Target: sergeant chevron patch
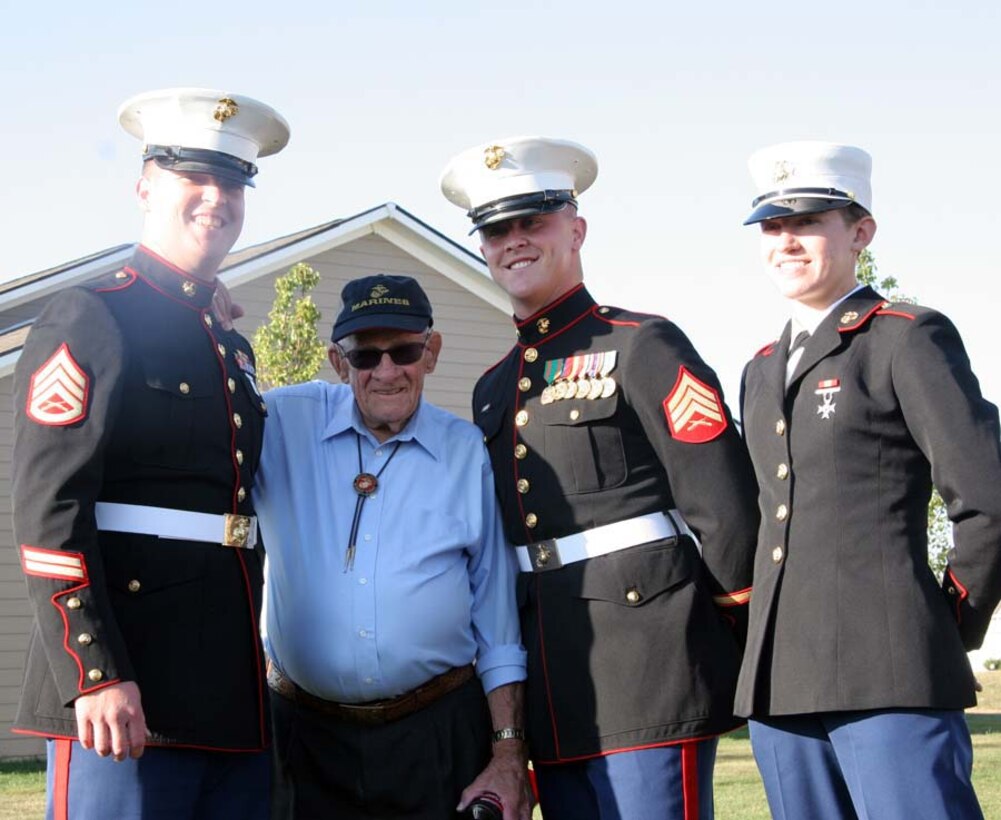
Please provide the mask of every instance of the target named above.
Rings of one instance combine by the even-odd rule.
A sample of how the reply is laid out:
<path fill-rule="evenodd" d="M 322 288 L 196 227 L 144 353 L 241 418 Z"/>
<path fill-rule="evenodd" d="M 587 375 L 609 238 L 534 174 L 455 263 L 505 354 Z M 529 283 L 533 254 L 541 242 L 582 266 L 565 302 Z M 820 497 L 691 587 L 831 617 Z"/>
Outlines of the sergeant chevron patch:
<path fill-rule="evenodd" d="M 87 575 L 83 557 L 81 553 L 57 551 L 22 545 L 21 550 L 21 563 L 23 572 L 28 575 L 59 580 L 86 581 Z"/>
<path fill-rule="evenodd" d="M 677 381 L 672 390 L 662 403 L 670 432 L 673 438 L 688 443 L 703 443 L 713 440 L 723 433 L 729 425 L 720 399 L 716 390 L 702 382 L 682 365 Z"/>
<path fill-rule="evenodd" d="M 63 343 L 60 347 L 33 375 L 30 382 L 26 410 L 28 417 L 40 424 L 50 426 L 65 426 L 85 418 L 89 384 L 88 377 L 74 359 L 67 345 Z"/>

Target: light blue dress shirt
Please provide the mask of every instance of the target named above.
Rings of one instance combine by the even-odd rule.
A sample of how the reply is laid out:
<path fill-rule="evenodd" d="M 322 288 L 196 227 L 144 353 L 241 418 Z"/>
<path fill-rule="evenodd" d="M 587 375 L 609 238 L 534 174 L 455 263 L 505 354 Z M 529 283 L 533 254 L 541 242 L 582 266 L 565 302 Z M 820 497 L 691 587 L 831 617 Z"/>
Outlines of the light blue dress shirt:
<path fill-rule="evenodd" d="M 289 678 L 314 695 L 337 702 L 358 703 L 397 696 L 448 670 L 474 661 L 485 691 L 525 678 L 526 653 L 521 645 L 514 590 L 515 552 L 504 542 L 488 453 L 476 426 L 421 400 L 418 410 L 400 433 L 381 444 L 362 423 L 350 386 L 316 381 L 267 392 L 268 416 L 254 499 L 267 554 L 265 644 L 270 657 Z M 352 483 L 359 470 L 357 441 L 360 434 L 363 470 L 374 475 L 385 465 L 376 492 L 363 503 L 353 568 L 345 572 L 345 555 L 357 498 Z M 385 464 L 398 440 L 401 446 L 389 464 Z"/>

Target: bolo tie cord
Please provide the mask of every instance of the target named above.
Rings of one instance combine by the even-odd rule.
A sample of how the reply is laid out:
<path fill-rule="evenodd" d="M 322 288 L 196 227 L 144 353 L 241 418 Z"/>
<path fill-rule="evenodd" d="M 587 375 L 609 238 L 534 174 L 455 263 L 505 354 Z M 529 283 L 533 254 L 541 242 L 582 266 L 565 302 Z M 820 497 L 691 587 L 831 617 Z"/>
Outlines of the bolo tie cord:
<path fill-rule="evenodd" d="M 385 462 L 374 475 L 363 470 L 361 446 L 361 435 L 356 432 L 356 440 L 359 471 L 353 482 L 353 487 L 358 497 L 357 498 L 349 538 L 349 542 L 345 558 L 344 573 L 353 570 L 358 532 L 363 504 L 367 498 L 375 493 L 378 488 L 378 480 L 396 454 L 402 442 L 397 441 Z"/>

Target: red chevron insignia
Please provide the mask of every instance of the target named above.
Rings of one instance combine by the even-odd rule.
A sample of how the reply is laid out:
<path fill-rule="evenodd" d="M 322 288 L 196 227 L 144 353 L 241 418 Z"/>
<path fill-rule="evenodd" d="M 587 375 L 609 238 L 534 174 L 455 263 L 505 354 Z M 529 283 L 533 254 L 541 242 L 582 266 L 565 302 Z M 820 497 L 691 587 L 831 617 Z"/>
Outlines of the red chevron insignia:
<path fill-rule="evenodd" d="M 672 390 L 662 403 L 670 432 L 673 438 L 688 443 L 704 443 L 715 439 L 725 431 L 729 424 L 718 392 L 698 379 L 682 365 L 677 381 Z"/>
<path fill-rule="evenodd" d="M 50 426 L 65 426 L 85 418 L 89 386 L 88 377 L 74 359 L 67 345 L 63 343 L 60 347 L 32 376 L 29 389 L 26 410 L 28 417 L 40 424 Z"/>

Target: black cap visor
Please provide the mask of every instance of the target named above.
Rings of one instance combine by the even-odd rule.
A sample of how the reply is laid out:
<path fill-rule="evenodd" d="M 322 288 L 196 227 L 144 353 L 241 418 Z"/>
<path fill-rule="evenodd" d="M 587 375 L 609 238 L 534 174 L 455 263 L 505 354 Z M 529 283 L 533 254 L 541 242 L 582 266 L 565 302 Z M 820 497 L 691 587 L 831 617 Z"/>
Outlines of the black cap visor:
<path fill-rule="evenodd" d="M 576 207 L 577 203 L 572 190 L 560 191 L 548 190 L 510 197 L 495 201 L 471 210 L 467 214 L 474 223 L 470 234 L 488 225 L 529 215 L 559 211 L 571 204 Z"/>
<path fill-rule="evenodd" d="M 251 187 L 255 187 L 252 177 L 257 173 L 256 165 L 225 153 L 206 149 L 196 149 L 171 146 L 147 145 L 143 154 L 143 160 L 153 160 L 161 168 L 177 173 L 195 173 L 212 175 L 221 179 Z"/>

